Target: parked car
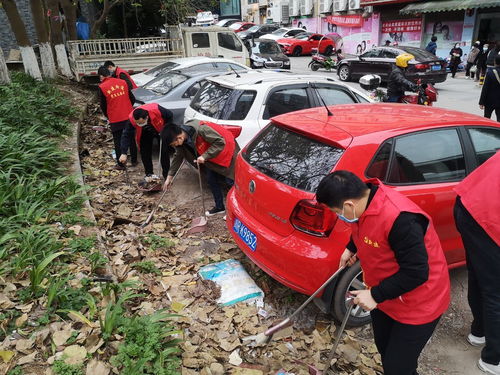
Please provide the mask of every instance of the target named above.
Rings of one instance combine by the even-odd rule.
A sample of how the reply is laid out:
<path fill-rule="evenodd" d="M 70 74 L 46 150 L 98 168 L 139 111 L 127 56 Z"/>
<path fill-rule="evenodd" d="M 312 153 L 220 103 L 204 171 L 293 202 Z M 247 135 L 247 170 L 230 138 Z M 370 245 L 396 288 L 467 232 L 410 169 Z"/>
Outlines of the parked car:
<path fill-rule="evenodd" d="M 276 40 L 283 50 L 283 52 L 287 55 L 299 56 L 318 52 L 325 55 L 330 55 L 334 51 L 335 45 L 333 41 L 328 38 L 324 38 L 322 34 L 309 33 L 302 33 L 291 38 L 283 38 Z"/>
<path fill-rule="evenodd" d="M 220 20 L 216 25 L 217 26 L 224 27 L 228 27 L 232 24 L 236 22 L 240 22 L 240 20 L 238 19 L 222 19 L 224 20 Z"/>
<path fill-rule="evenodd" d="M 265 39 L 252 39 L 244 41 L 247 43 L 251 53 L 250 52 L 251 67 L 254 68 L 290 69 L 290 59 L 284 54 L 276 41 Z"/>
<path fill-rule="evenodd" d="M 254 26 L 255 24 L 251 22 L 244 22 L 238 21 L 240 22 L 236 22 L 230 25 L 229 28 L 230 29 L 237 33 L 244 31 Z"/>
<path fill-rule="evenodd" d="M 222 58 L 197 56 L 196 57 L 172 59 L 154 67 L 142 73 L 132 75 L 132 77 L 138 86 L 142 86 L 153 79 L 169 72 L 173 70 L 187 73 L 209 71 L 224 71 L 233 68 L 236 70 L 248 70 L 249 68 L 232 60 Z"/>
<path fill-rule="evenodd" d="M 453 210 L 456 195 L 453 190 L 454 186 L 495 153 L 500 147 L 500 123 L 470 114 L 432 107 L 383 103 L 331 106 L 334 116 L 327 116 L 324 108 L 309 109 L 275 117 L 240 154 L 237 160 L 235 186 L 229 193 L 227 199 L 227 226 L 240 249 L 264 271 L 283 284 L 299 292 L 310 295 L 338 268 L 340 257 L 350 237 L 350 226 L 339 220 L 331 211 L 314 200 L 316 188 L 323 177 L 334 170 L 350 170 L 362 178 L 377 178 L 390 187 L 406 195 L 432 217 L 450 269 L 465 265 L 465 255 L 460 236 L 454 227 Z M 336 319 L 341 319 L 346 312 L 345 298 L 347 290 L 364 289 L 362 274 L 359 264 L 355 264 L 325 289 L 318 303 L 324 311 L 331 311 Z M 349 320 L 351 325 L 360 325 L 369 321 L 369 313 L 355 307 Z"/>
<path fill-rule="evenodd" d="M 215 21 L 214 22 L 214 17 L 211 11 L 206 11 L 202 12 L 198 12 L 196 18 L 196 26 L 207 26 L 214 25 Z"/>
<path fill-rule="evenodd" d="M 262 39 L 269 39 L 276 40 L 284 38 L 290 38 L 302 33 L 305 33 L 305 30 L 301 28 L 281 28 L 269 34 L 266 34 L 260 37 Z"/>
<path fill-rule="evenodd" d="M 322 106 L 318 93 L 327 105 L 366 102 L 371 101 L 366 95 L 340 82 L 328 77 L 304 74 L 300 75 L 284 71 L 280 72 L 265 70 L 255 70 L 237 74 L 207 78 L 208 83 L 204 86 L 193 99 L 185 113 L 185 121 L 192 119 L 206 120 L 226 125 L 239 126 L 243 129 L 237 140 L 241 148 L 245 145 L 263 128 L 269 123 L 270 118 L 281 114 L 307 108 Z"/>
<path fill-rule="evenodd" d="M 264 24 L 262 25 L 255 25 L 251 27 L 247 30 L 239 33 L 239 37 L 244 40 L 247 39 L 258 38 L 266 34 L 271 33 L 277 30 L 279 27 L 278 25 L 268 24 Z"/>
<path fill-rule="evenodd" d="M 406 72 L 406 78 L 416 82 L 419 78 L 424 83 L 438 83 L 443 82 L 447 79 L 446 66 L 446 62 L 427 51 L 414 47 L 401 46 L 399 47 L 377 47 L 370 50 L 359 56 L 345 59 L 339 64 L 337 72 L 339 77 L 342 81 L 347 81 L 356 79 L 366 74 L 375 74 L 380 75 L 383 81 L 387 81 L 392 68 L 398 55 L 404 53 L 411 53 L 415 58 L 409 62 L 409 66 Z"/>

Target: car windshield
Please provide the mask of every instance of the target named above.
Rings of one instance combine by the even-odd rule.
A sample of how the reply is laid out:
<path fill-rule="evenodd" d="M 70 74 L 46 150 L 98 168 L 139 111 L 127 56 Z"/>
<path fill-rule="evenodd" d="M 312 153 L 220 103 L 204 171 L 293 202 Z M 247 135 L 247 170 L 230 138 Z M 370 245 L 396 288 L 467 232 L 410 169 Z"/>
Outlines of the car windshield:
<path fill-rule="evenodd" d="M 239 29 L 242 25 L 242 23 L 237 22 L 232 24 L 229 27 L 230 29 L 235 30 Z"/>
<path fill-rule="evenodd" d="M 256 25 L 251 27 L 246 31 L 251 32 L 253 32 L 251 33 L 258 31 L 260 27 L 259 25 Z"/>
<path fill-rule="evenodd" d="M 189 77 L 183 74 L 171 72 L 154 79 L 143 86 L 146 89 L 150 90 L 159 95 L 164 95 L 188 79 Z"/>
<path fill-rule="evenodd" d="M 171 70 L 175 69 L 176 67 L 180 66 L 180 64 L 173 62 L 169 61 L 162 64 L 156 66 L 148 70 L 145 74 L 150 75 L 154 77 L 166 73 Z"/>
<path fill-rule="evenodd" d="M 244 120 L 246 117 L 255 99 L 256 92 L 252 90 L 238 90 L 224 87 L 212 82 L 210 82 L 199 90 L 190 105 L 193 109 L 204 115 L 208 116 L 214 119 L 231 120 Z"/>
<path fill-rule="evenodd" d="M 200 19 L 212 18 L 212 13 L 210 12 L 202 12 L 197 14 L 197 18 Z"/>
<path fill-rule="evenodd" d="M 320 182 L 336 165 L 344 150 L 314 140 L 304 135 L 283 128 L 272 123 L 263 130 L 249 145 L 243 156 L 248 163 L 261 172 L 278 181 L 292 187 L 310 192 L 315 192 Z"/>
<path fill-rule="evenodd" d="M 423 62 L 421 61 L 437 60 L 437 57 L 431 53 L 422 49 L 414 47 L 409 47 L 403 46 L 405 47 L 398 47 L 405 52 L 412 54 L 415 58 L 416 62 L 417 61 Z"/>
<path fill-rule="evenodd" d="M 306 40 L 308 39 L 310 35 L 305 33 L 300 33 L 302 34 L 299 34 L 294 37 L 295 39 Z"/>
<path fill-rule="evenodd" d="M 258 54 L 281 54 L 281 50 L 278 44 L 274 42 L 269 42 L 265 41 L 267 42 L 256 42 L 254 47 L 252 47 L 252 52 Z"/>
<path fill-rule="evenodd" d="M 289 29 L 281 28 L 273 32 L 272 33 L 272 34 L 277 35 L 284 35 L 288 30 Z"/>

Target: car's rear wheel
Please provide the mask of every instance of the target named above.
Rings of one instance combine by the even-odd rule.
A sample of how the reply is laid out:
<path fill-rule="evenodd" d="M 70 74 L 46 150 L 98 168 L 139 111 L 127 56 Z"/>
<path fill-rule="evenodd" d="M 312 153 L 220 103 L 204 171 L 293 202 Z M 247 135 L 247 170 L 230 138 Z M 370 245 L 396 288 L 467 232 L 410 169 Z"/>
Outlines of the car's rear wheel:
<path fill-rule="evenodd" d="M 330 56 L 331 55 L 333 51 L 333 47 L 331 46 L 327 46 L 324 51 L 324 53 L 326 56 Z"/>
<path fill-rule="evenodd" d="M 299 46 L 298 46 L 293 49 L 292 55 L 296 57 L 300 56 L 302 53 L 302 48 Z"/>
<path fill-rule="evenodd" d="M 339 67 L 338 73 L 339 79 L 342 81 L 349 81 L 351 77 L 351 74 L 350 69 L 348 65 L 345 64 Z"/>
<path fill-rule="evenodd" d="M 338 322 L 342 321 L 345 316 L 347 309 L 346 295 L 349 291 L 366 289 L 363 280 L 362 272 L 359 261 L 347 269 L 342 275 L 337 285 L 332 302 L 333 305 L 331 310 L 334 317 Z M 347 323 L 348 327 L 358 327 L 367 324 L 371 321 L 370 313 L 355 305 L 351 312 L 350 317 Z"/>

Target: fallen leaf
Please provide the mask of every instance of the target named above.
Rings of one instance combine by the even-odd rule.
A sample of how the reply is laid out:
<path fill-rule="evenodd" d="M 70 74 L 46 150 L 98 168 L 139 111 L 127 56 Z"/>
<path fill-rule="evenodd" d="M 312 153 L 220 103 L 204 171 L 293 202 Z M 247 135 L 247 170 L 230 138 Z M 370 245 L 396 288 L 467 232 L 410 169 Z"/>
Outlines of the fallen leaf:
<path fill-rule="evenodd" d="M 15 320 L 15 324 L 18 328 L 23 326 L 26 322 L 28 320 L 28 316 L 25 312 L 25 314 L 23 314 Z"/>
<path fill-rule="evenodd" d="M 170 307 L 174 312 L 178 313 L 182 310 L 184 309 L 185 305 L 179 302 L 175 301 L 173 301 Z"/>
<path fill-rule="evenodd" d="M 93 359 L 87 364 L 86 371 L 86 375 L 108 375 L 110 371 L 110 369 L 104 362 L 96 360 L 97 359 Z"/>
<path fill-rule="evenodd" d="M 1 352 L 0 350 L 0 356 L 2 359 L 4 363 L 6 363 L 10 361 L 15 354 L 15 352 L 13 351 L 6 351 L 2 350 Z"/>
<path fill-rule="evenodd" d="M 64 329 L 54 333 L 52 336 L 52 340 L 53 340 L 55 345 L 58 346 L 64 345 L 69 338 L 71 337 L 72 331 L 71 329 Z"/>
<path fill-rule="evenodd" d="M 235 366 L 238 366 L 243 362 L 239 354 L 239 349 L 237 349 L 232 352 L 229 357 L 229 363 Z"/>
<path fill-rule="evenodd" d="M 34 340 L 32 339 L 21 339 L 16 341 L 16 350 L 21 352 L 25 352 L 33 347 L 34 344 Z"/>
<path fill-rule="evenodd" d="M 36 351 L 26 356 L 20 358 L 17 363 L 18 366 L 34 362 L 35 360 L 35 358 L 38 353 Z"/>
<path fill-rule="evenodd" d="M 82 227 L 79 225 L 74 225 L 68 228 L 68 229 L 72 231 L 78 236 L 80 234 Z"/>
<path fill-rule="evenodd" d="M 79 345 L 73 345 L 66 347 L 63 352 L 64 360 L 65 363 L 70 365 L 74 365 L 81 364 L 83 363 L 85 359 L 87 354 L 87 350 L 83 347 Z"/>

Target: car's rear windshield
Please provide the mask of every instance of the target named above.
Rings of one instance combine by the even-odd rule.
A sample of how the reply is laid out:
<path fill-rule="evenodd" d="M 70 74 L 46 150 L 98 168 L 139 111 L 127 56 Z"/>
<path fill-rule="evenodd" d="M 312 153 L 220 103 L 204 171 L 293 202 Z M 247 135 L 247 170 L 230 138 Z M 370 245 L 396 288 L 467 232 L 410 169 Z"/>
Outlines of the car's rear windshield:
<path fill-rule="evenodd" d="M 173 62 L 170 62 L 170 61 L 156 66 L 150 69 L 145 73 L 148 75 L 150 75 L 155 77 L 178 67 L 180 64 Z"/>
<path fill-rule="evenodd" d="M 164 95 L 185 81 L 189 78 L 188 76 L 180 73 L 169 72 L 154 79 L 143 86 L 144 88 L 152 91 L 160 95 Z"/>
<path fill-rule="evenodd" d="M 436 60 L 438 59 L 436 56 L 429 52 L 420 48 L 403 46 L 404 47 L 398 47 L 402 50 L 411 54 L 415 57 L 415 60 L 420 62 L 432 60 Z"/>
<path fill-rule="evenodd" d="M 234 30 L 239 29 L 242 25 L 242 23 L 238 22 L 234 23 L 229 26 L 229 28 Z"/>
<path fill-rule="evenodd" d="M 270 40 L 268 41 L 255 42 L 255 46 L 252 47 L 252 52 L 258 54 L 281 54 L 282 52 L 279 46 L 275 41 Z"/>
<path fill-rule="evenodd" d="M 215 119 L 230 120 L 244 120 L 246 117 L 254 101 L 256 95 L 256 91 L 250 90 L 240 90 L 224 87 L 213 82 L 209 82 L 199 90 L 197 94 L 193 99 L 190 105 L 193 109 L 202 114 Z"/>
<path fill-rule="evenodd" d="M 272 123 L 267 127 L 249 144 L 242 157 L 252 166 L 261 172 L 278 181 L 292 187 L 310 192 L 315 192 L 320 182 L 334 167 L 343 153 L 342 149 L 314 140 L 304 135 L 289 130 Z"/>

